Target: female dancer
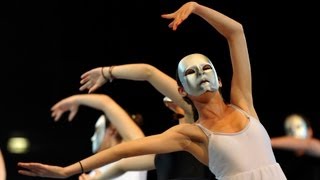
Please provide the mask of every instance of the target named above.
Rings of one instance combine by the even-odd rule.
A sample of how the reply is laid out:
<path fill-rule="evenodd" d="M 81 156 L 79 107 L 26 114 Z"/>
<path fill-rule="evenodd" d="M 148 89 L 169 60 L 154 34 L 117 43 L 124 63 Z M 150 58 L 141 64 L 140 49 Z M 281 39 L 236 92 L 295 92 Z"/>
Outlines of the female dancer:
<path fill-rule="evenodd" d="M 186 151 L 192 154 L 200 161 L 208 166 L 217 179 L 228 180 L 256 180 L 282 180 L 286 178 L 280 166 L 276 161 L 272 149 L 269 135 L 259 120 L 253 105 L 250 62 L 243 28 L 241 24 L 226 16 L 212 9 L 194 2 L 188 2 L 175 12 L 161 16 L 173 20 L 169 25 L 174 31 L 191 13 L 199 16 L 205 20 L 221 34 L 228 42 L 233 71 L 231 85 L 230 104 L 226 104 L 219 91 L 219 84 L 216 72 L 212 63 L 206 56 L 197 53 L 186 56 L 179 62 L 177 72 L 178 76 L 179 94 L 192 105 L 199 115 L 196 124 L 180 124 L 173 127 L 163 133 L 123 143 L 98 153 L 80 161 L 65 167 L 53 166 L 40 163 L 17 163 L 22 168 L 19 173 L 30 176 L 37 176 L 57 178 L 65 178 L 75 174 L 90 170 L 126 157 L 149 154 L 155 154 L 179 151 Z M 118 77 L 117 68 L 109 68 L 109 77 Z M 91 86 L 90 78 L 86 77 L 84 81 L 88 83 L 87 88 Z M 164 88 L 171 88 L 166 86 Z"/>

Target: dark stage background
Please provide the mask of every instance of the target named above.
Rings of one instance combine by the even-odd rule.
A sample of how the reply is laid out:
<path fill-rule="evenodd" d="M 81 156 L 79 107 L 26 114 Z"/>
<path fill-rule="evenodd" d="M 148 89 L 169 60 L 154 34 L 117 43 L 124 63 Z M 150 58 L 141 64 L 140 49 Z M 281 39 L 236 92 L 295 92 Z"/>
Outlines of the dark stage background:
<path fill-rule="evenodd" d="M 91 154 L 91 145 L 90 138 L 94 129 L 94 124 L 101 112 L 83 107 L 72 122 L 67 122 L 66 117 L 55 124 L 50 116 L 50 107 L 61 99 L 74 94 L 87 93 L 78 91 L 81 74 L 95 67 L 133 63 L 150 63 L 174 78 L 177 62 L 186 54 L 200 52 L 209 56 L 215 65 L 218 73 L 222 79 L 225 90 L 229 87 L 231 69 L 227 45 L 224 39 L 199 17 L 191 16 L 175 33 L 167 27 L 169 21 L 160 18 L 160 14 L 174 11 L 186 1 L 178 0 L 153 1 L 149 0 L 113 1 L 24 1 L 16 0 L 5 4 L 6 12 L 1 19 L 2 29 L 1 88 L 2 99 L 1 104 L 0 146 L 4 153 L 8 174 L 8 180 L 35 179 L 18 175 L 16 165 L 20 161 L 37 161 L 64 166 L 75 162 Z M 272 2 L 253 2 L 246 0 L 228 0 L 206 1 L 199 1 L 237 20 L 243 24 L 246 32 L 252 66 L 255 105 L 261 120 L 269 132 L 271 137 L 283 134 L 282 123 L 287 114 L 294 112 L 301 113 L 311 120 L 318 137 L 319 122 L 318 103 L 318 57 L 313 54 L 319 50 L 313 45 L 317 40 L 313 17 L 317 15 L 310 4 L 292 4 L 282 5 Z M 131 113 L 138 112 L 143 114 L 145 121 L 142 127 L 146 135 L 160 133 L 170 125 L 171 112 L 164 107 L 162 101 L 163 96 L 156 91 L 146 82 L 136 81 L 116 80 L 100 89 L 97 93 L 107 93 Z M 23 134 L 31 139 L 31 150 L 26 154 L 10 154 L 5 147 L 8 137 Z M 150 179 L 154 178 L 154 172 L 150 171 Z M 301 14 L 303 9 L 308 14 Z M 223 93 L 228 97 L 228 90 Z M 76 175 L 69 179 L 77 179 Z M 280 160 L 283 156 L 277 156 Z"/>

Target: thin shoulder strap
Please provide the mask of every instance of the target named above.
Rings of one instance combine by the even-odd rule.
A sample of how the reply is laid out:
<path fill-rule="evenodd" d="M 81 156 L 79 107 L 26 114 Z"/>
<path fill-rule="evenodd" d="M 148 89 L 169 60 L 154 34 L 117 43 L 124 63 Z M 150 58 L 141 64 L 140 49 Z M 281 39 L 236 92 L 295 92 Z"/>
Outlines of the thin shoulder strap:
<path fill-rule="evenodd" d="M 212 135 L 211 134 L 211 132 L 206 128 L 200 124 L 199 123 L 195 123 L 195 125 L 196 125 L 208 136 Z"/>
<path fill-rule="evenodd" d="M 247 112 L 243 110 L 239 107 L 235 105 L 231 104 L 229 104 L 229 105 L 237 110 L 238 110 L 244 114 L 248 119 L 250 116 Z"/>

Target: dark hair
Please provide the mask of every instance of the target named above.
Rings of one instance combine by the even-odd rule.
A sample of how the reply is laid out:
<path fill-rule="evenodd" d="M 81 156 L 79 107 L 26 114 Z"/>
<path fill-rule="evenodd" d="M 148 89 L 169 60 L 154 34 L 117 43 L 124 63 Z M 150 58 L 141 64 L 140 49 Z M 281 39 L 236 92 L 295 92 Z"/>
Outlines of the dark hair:
<path fill-rule="evenodd" d="M 111 124 L 109 119 L 104 113 L 103 116 L 104 116 L 106 121 L 105 122 L 105 126 L 107 129 L 110 125 Z"/>
<path fill-rule="evenodd" d="M 199 116 L 198 112 L 196 108 L 193 103 L 189 97 L 185 96 L 184 98 L 183 96 L 184 101 L 185 101 L 192 106 L 193 116 L 194 121 L 198 120 Z M 179 87 L 183 87 L 178 75 L 178 68 L 176 71 L 176 80 L 177 84 Z"/>

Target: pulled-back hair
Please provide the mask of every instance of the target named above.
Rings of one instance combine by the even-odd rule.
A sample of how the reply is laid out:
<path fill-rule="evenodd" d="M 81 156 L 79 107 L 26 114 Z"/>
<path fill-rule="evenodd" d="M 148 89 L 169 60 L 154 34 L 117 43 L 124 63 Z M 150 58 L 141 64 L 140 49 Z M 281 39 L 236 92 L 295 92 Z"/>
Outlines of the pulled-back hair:
<path fill-rule="evenodd" d="M 198 120 L 199 116 L 198 112 L 192 101 L 189 97 L 185 96 L 184 98 L 183 96 L 184 101 L 186 102 L 192 106 L 193 117 L 194 121 Z M 178 68 L 176 71 L 176 80 L 177 84 L 179 87 L 183 87 L 178 75 Z"/>

